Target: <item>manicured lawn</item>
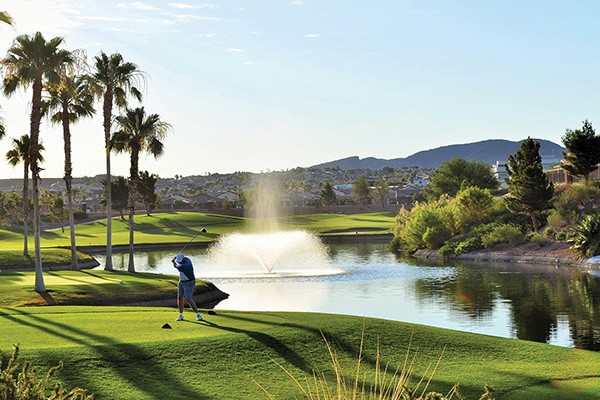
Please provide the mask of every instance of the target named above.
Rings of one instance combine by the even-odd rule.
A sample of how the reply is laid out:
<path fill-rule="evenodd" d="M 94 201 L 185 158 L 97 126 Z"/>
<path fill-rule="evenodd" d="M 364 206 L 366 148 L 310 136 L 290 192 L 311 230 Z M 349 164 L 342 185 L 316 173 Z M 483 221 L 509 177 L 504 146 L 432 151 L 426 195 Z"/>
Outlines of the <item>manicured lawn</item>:
<path fill-rule="evenodd" d="M 300 394 L 290 378 L 274 362 L 281 364 L 303 382 L 317 369 L 331 379 L 332 370 L 321 332 L 334 347 L 349 381 L 353 381 L 356 358 L 363 330 L 365 341 L 362 364 L 369 380 L 373 373 L 379 347 L 380 365 L 394 369 L 402 364 L 409 346 L 416 351 L 415 376 L 420 377 L 430 363 L 435 363 L 445 347 L 441 364 L 429 388 L 446 394 L 455 383 L 460 383 L 461 393 L 469 399 L 479 399 L 485 383 L 495 386 L 497 399 L 600 399 L 600 354 L 530 342 L 484 336 L 392 321 L 313 313 L 239 312 L 217 310 L 217 315 L 207 315 L 204 322 L 192 321 L 190 311 L 186 322 L 175 322 L 176 310 L 162 308 L 53 306 L 38 307 L 0 308 L 0 346 L 5 357 L 12 343 L 20 342 L 23 358 L 46 368 L 63 360 L 66 368 L 59 376 L 68 387 L 81 386 L 96 394 L 98 399 L 126 398 L 131 399 L 183 398 L 198 399 L 266 399 L 257 382 L 278 399 L 286 399 Z M 167 322 L 173 329 L 160 329 Z"/>
<path fill-rule="evenodd" d="M 4 272 L 10 270 L 34 269 L 34 253 L 32 249 L 29 256 L 24 256 L 22 250 L 5 250 L 0 252 L 0 272 Z M 71 261 L 71 253 L 70 249 L 43 248 L 42 251 L 43 267 L 50 267 L 62 265 L 70 265 Z M 78 252 L 77 256 L 79 265 L 80 264 L 94 261 L 93 257 L 84 253 Z"/>
<path fill-rule="evenodd" d="M 314 313 L 249 312 L 217 311 L 217 315 L 204 314 L 206 321 L 196 323 L 191 312 L 186 311 L 187 321 L 175 322 L 176 308 L 121 307 L 89 305 L 135 301 L 162 293 L 175 294 L 176 277 L 152 274 L 96 271 L 44 272 L 48 293 L 41 295 L 33 291 L 34 273 L 0 273 L 0 349 L 5 363 L 13 343 L 20 343 L 22 358 L 46 369 L 62 360 L 65 366 L 59 377 L 67 387 L 81 386 L 96 394 L 96 399 L 152 399 L 169 398 L 234 400 L 267 398 L 259 384 L 277 399 L 293 398 L 302 394 L 279 364 L 304 383 L 316 370 L 324 374 L 335 387 L 332 367 L 322 335 L 333 345 L 347 380 L 353 382 L 361 337 L 365 337 L 360 380 L 372 380 L 377 363 L 392 371 L 403 364 L 409 347 L 412 355 L 416 353 L 413 386 L 444 350 L 443 358 L 429 388 L 445 394 L 457 383 L 466 399 L 478 399 L 486 383 L 495 387 L 497 399 L 600 399 L 600 353 L 454 331 L 393 321 Z M 137 243 L 185 243 L 204 226 L 208 231 L 206 236 L 199 236 L 197 240 L 214 240 L 218 235 L 248 229 L 248 219 L 197 213 L 175 213 L 138 217 Z M 308 215 L 289 217 L 282 220 L 283 228 L 306 229 L 322 234 L 361 231 L 385 232 L 393 225 L 395 212 L 354 215 Z M 105 222 L 77 227 L 78 245 L 103 245 L 105 240 Z M 1 255 L 18 257 L 23 238 L 17 233 L 0 229 Z M 69 245 L 68 232 L 44 232 L 43 245 L 50 261 L 51 247 Z M 114 244 L 127 244 L 127 224 L 115 219 Z M 24 305 L 60 304 L 47 308 Z M 161 329 L 167 322 L 173 329 Z"/>
<path fill-rule="evenodd" d="M 176 243 L 186 243 L 203 228 L 207 228 L 207 233 L 199 235 L 194 241 L 199 242 L 216 240 L 220 235 L 237 231 L 245 231 L 251 228 L 253 222 L 249 218 L 200 213 L 184 212 L 176 213 L 160 213 L 149 216 L 139 215 L 135 217 L 136 225 L 135 244 Z M 306 229 L 318 234 L 329 234 L 339 232 L 351 232 L 367 230 L 378 233 L 387 233 L 394 223 L 395 212 L 387 213 L 374 213 L 347 215 L 337 214 L 315 214 L 285 217 L 280 219 L 280 224 L 283 229 Z M 106 244 L 106 220 L 76 227 L 77 246 L 101 246 Z M 69 228 L 63 233 L 59 230 L 42 232 L 42 247 L 70 246 Z M 0 239 L 3 249 L 17 250 L 22 248 L 22 235 L 14 231 L 0 230 Z M 117 218 L 113 220 L 113 245 L 124 245 L 128 243 L 128 223 Z"/>
<path fill-rule="evenodd" d="M 175 298 L 177 291 L 176 285 L 178 280 L 177 275 L 165 275 L 146 273 L 109 272 L 101 270 L 83 271 L 62 271 L 44 272 L 44 280 L 48 293 L 40 294 L 34 291 L 34 273 L 28 272 L 0 273 L 0 306 L 44 305 L 87 304 L 92 305 L 115 304 L 123 304 L 161 298 Z M 203 281 L 198 281 L 197 290 L 204 290 L 207 283 Z"/>
<path fill-rule="evenodd" d="M 365 231 L 369 231 L 373 233 L 389 233 L 389 229 L 393 227 L 397 210 L 394 212 L 384 212 L 347 215 L 343 214 L 314 214 L 293 216 L 283 220 L 283 225 L 287 227 L 291 227 L 299 229 L 306 229 L 319 234 L 324 234 L 343 233 L 348 232 L 352 233 Z"/>

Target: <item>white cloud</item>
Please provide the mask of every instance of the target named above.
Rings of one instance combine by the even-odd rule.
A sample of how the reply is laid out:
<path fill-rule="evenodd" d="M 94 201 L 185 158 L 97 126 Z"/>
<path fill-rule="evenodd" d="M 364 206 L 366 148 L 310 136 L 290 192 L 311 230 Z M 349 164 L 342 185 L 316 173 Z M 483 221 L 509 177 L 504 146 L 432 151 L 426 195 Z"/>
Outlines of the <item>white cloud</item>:
<path fill-rule="evenodd" d="M 243 50 L 238 48 L 228 48 L 227 51 L 231 53 L 239 53 L 243 52 Z"/>
<path fill-rule="evenodd" d="M 173 8 L 180 9 L 209 9 L 216 8 L 216 6 L 211 4 L 205 4 L 195 5 L 184 3 L 169 3 L 169 6 Z"/>
<path fill-rule="evenodd" d="M 245 65 L 255 65 L 266 64 L 266 61 L 245 61 L 241 63 Z"/>
<path fill-rule="evenodd" d="M 124 30 L 120 28 L 110 27 L 109 27 L 105 29 L 105 31 L 114 32 L 123 32 Z"/>
<path fill-rule="evenodd" d="M 318 38 L 321 36 L 318 34 L 305 34 L 304 37 L 307 38 Z"/>
<path fill-rule="evenodd" d="M 121 22 L 125 21 L 125 18 L 120 17 L 116 17 L 96 16 L 81 16 L 77 18 L 80 20 L 90 20 L 94 21 L 111 22 Z"/>
<path fill-rule="evenodd" d="M 303 0 L 292 0 L 291 3 L 291 4 L 296 5 L 304 5 L 304 4 Z"/>
<path fill-rule="evenodd" d="M 142 2 L 131 2 L 129 3 L 118 3 L 116 6 L 119 8 L 135 9 L 140 10 L 150 10 L 152 11 L 159 10 L 158 8 Z"/>
<path fill-rule="evenodd" d="M 162 24 L 170 25 L 179 23 L 183 22 L 194 21 L 218 21 L 221 19 L 213 17 L 201 16 L 191 14 L 164 14 L 169 17 L 159 22 Z"/>
<path fill-rule="evenodd" d="M 0 30 L 0 48 L 5 49 L 9 47 L 16 36 L 22 34 L 26 34 L 30 35 L 37 31 L 43 32 L 44 36 L 47 40 L 55 36 L 65 36 L 83 25 L 82 21 L 78 20 L 77 16 L 79 15 L 81 7 L 77 1 L 73 0 L 20 0 L 11 2 L 10 6 L 7 5 L 8 12 L 15 21 L 14 28 L 4 25 Z"/>
<path fill-rule="evenodd" d="M 196 34 L 193 36 L 197 37 L 206 38 L 212 39 L 217 37 L 217 34 L 215 33 L 203 33 L 201 34 Z"/>
<path fill-rule="evenodd" d="M 218 21 L 221 19 L 214 17 L 202 16 L 191 14 L 174 14 L 173 17 L 175 18 L 183 21 L 188 20 L 194 20 L 213 21 Z"/>

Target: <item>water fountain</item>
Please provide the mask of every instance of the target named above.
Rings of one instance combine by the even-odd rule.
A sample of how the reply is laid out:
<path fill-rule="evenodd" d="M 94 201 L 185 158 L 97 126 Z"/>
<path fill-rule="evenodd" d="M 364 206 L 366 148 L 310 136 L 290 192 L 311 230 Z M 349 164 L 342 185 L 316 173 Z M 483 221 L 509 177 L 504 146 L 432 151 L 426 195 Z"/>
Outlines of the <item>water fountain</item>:
<path fill-rule="evenodd" d="M 331 274 L 340 272 L 332 267 L 325 247 L 317 236 L 307 231 L 299 230 L 281 230 L 278 218 L 282 215 L 273 182 L 264 175 L 260 175 L 252 191 L 248 195 L 251 205 L 248 209 L 252 224 L 248 233 L 235 233 L 223 236 L 208 252 L 208 256 L 211 274 L 222 275 L 250 276 L 313 275 Z"/>

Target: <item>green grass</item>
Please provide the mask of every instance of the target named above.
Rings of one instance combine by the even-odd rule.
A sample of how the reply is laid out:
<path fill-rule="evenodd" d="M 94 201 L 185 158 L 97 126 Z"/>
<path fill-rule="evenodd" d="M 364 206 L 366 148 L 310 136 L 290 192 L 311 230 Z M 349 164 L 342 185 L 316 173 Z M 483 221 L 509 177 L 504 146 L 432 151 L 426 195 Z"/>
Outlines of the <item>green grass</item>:
<path fill-rule="evenodd" d="M 162 298 L 175 298 L 177 290 L 176 285 L 179 277 L 172 275 L 164 275 L 149 273 L 137 273 L 97 271 L 80 271 L 64 271 L 44 272 L 44 281 L 48 292 L 41 294 L 34 291 L 34 273 L 26 272 L 0 273 L 0 306 L 9 307 L 28 305 L 60 305 L 87 304 L 92 305 L 115 304 L 122 304 Z M 198 281 L 197 290 L 206 290 L 208 283 L 203 281 Z"/>
<path fill-rule="evenodd" d="M 379 212 L 377 213 L 351 214 L 352 215 L 338 214 L 319 214 L 299 215 L 286 218 L 282 220 L 283 225 L 290 228 L 305 229 L 319 234 L 350 233 L 368 231 L 372 233 L 389 233 L 389 229 L 393 227 L 397 212 Z"/>
<path fill-rule="evenodd" d="M 204 399 L 258 399 L 266 397 L 256 382 L 265 387 L 277 399 L 288 399 L 300 394 L 291 379 L 274 362 L 280 363 L 300 380 L 310 377 L 315 369 L 332 378 L 333 373 L 321 331 L 335 348 L 349 380 L 353 380 L 355 360 L 364 328 L 365 345 L 362 364 L 368 368 L 366 380 L 372 376 L 376 362 L 376 347 L 380 348 L 380 364 L 393 369 L 402 364 L 412 336 L 411 348 L 417 349 L 415 376 L 423 375 L 428 364 L 434 363 L 445 348 L 441 364 L 429 389 L 445 393 L 457 382 L 461 392 L 468 399 L 478 399 L 485 383 L 495 386 L 497 399 L 600 399 L 600 354 L 530 342 L 492 337 L 385 320 L 313 313 L 242 312 L 218 311 L 218 315 L 206 315 L 206 322 L 187 321 L 175 323 L 176 310 L 164 308 L 54 306 L 40 307 L 0 308 L 0 345 L 6 358 L 12 343 L 20 342 L 23 358 L 46 368 L 64 360 L 65 368 L 60 377 L 67 387 L 80 386 L 96 394 L 98 399 L 126 398 L 131 399 L 183 398 Z M 160 329 L 164 323 L 169 323 L 174 329 Z"/>
<path fill-rule="evenodd" d="M 22 250 L 7 250 L 5 251 L 0 251 L 0 264 L 1 272 L 24 269 L 34 269 L 33 249 L 28 257 L 22 254 Z M 70 265 L 71 261 L 71 251 L 68 249 L 62 249 L 44 248 L 42 251 L 43 267 L 49 267 Z M 84 253 L 78 252 L 77 255 L 79 264 L 95 261 L 93 257 Z"/>
<path fill-rule="evenodd" d="M 186 243 L 203 227 L 207 229 L 207 233 L 196 237 L 195 242 L 214 241 L 220 235 L 237 231 L 245 231 L 250 229 L 252 220 L 248 218 L 213 214 L 186 212 L 160 213 L 149 216 L 139 215 L 135 216 L 136 227 L 135 240 L 136 244 L 177 243 Z M 373 213 L 349 215 L 333 214 L 316 214 L 296 216 L 281 218 L 280 223 L 283 229 L 306 229 L 318 234 L 327 234 L 343 232 L 368 231 L 378 233 L 386 233 L 393 226 L 395 213 Z M 106 244 L 106 221 L 102 220 L 97 222 L 76 227 L 76 238 L 78 246 L 102 246 Z M 58 230 L 44 231 L 41 236 L 41 243 L 42 247 L 70 246 L 69 229 L 65 229 L 64 233 Z M 123 245 L 128 244 L 129 236 L 128 223 L 117 218 L 113 220 L 113 245 Z M 0 238 L 4 249 L 17 250 L 22 248 L 22 235 L 13 230 L 0 230 Z"/>

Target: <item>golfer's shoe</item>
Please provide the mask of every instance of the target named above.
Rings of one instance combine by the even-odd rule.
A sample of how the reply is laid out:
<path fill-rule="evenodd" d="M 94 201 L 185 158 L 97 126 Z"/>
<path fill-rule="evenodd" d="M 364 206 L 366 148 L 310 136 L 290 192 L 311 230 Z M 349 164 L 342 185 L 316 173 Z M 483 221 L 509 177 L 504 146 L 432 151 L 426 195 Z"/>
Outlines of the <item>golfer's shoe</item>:
<path fill-rule="evenodd" d="M 197 316 L 197 320 L 199 321 L 202 321 L 203 319 L 203 318 L 198 312 Z"/>
<path fill-rule="evenodd" d="M 176 320 L 176 321 L 180 321 L 184 320 L 184 319 L 183 315 L 180 314 Z"/>

